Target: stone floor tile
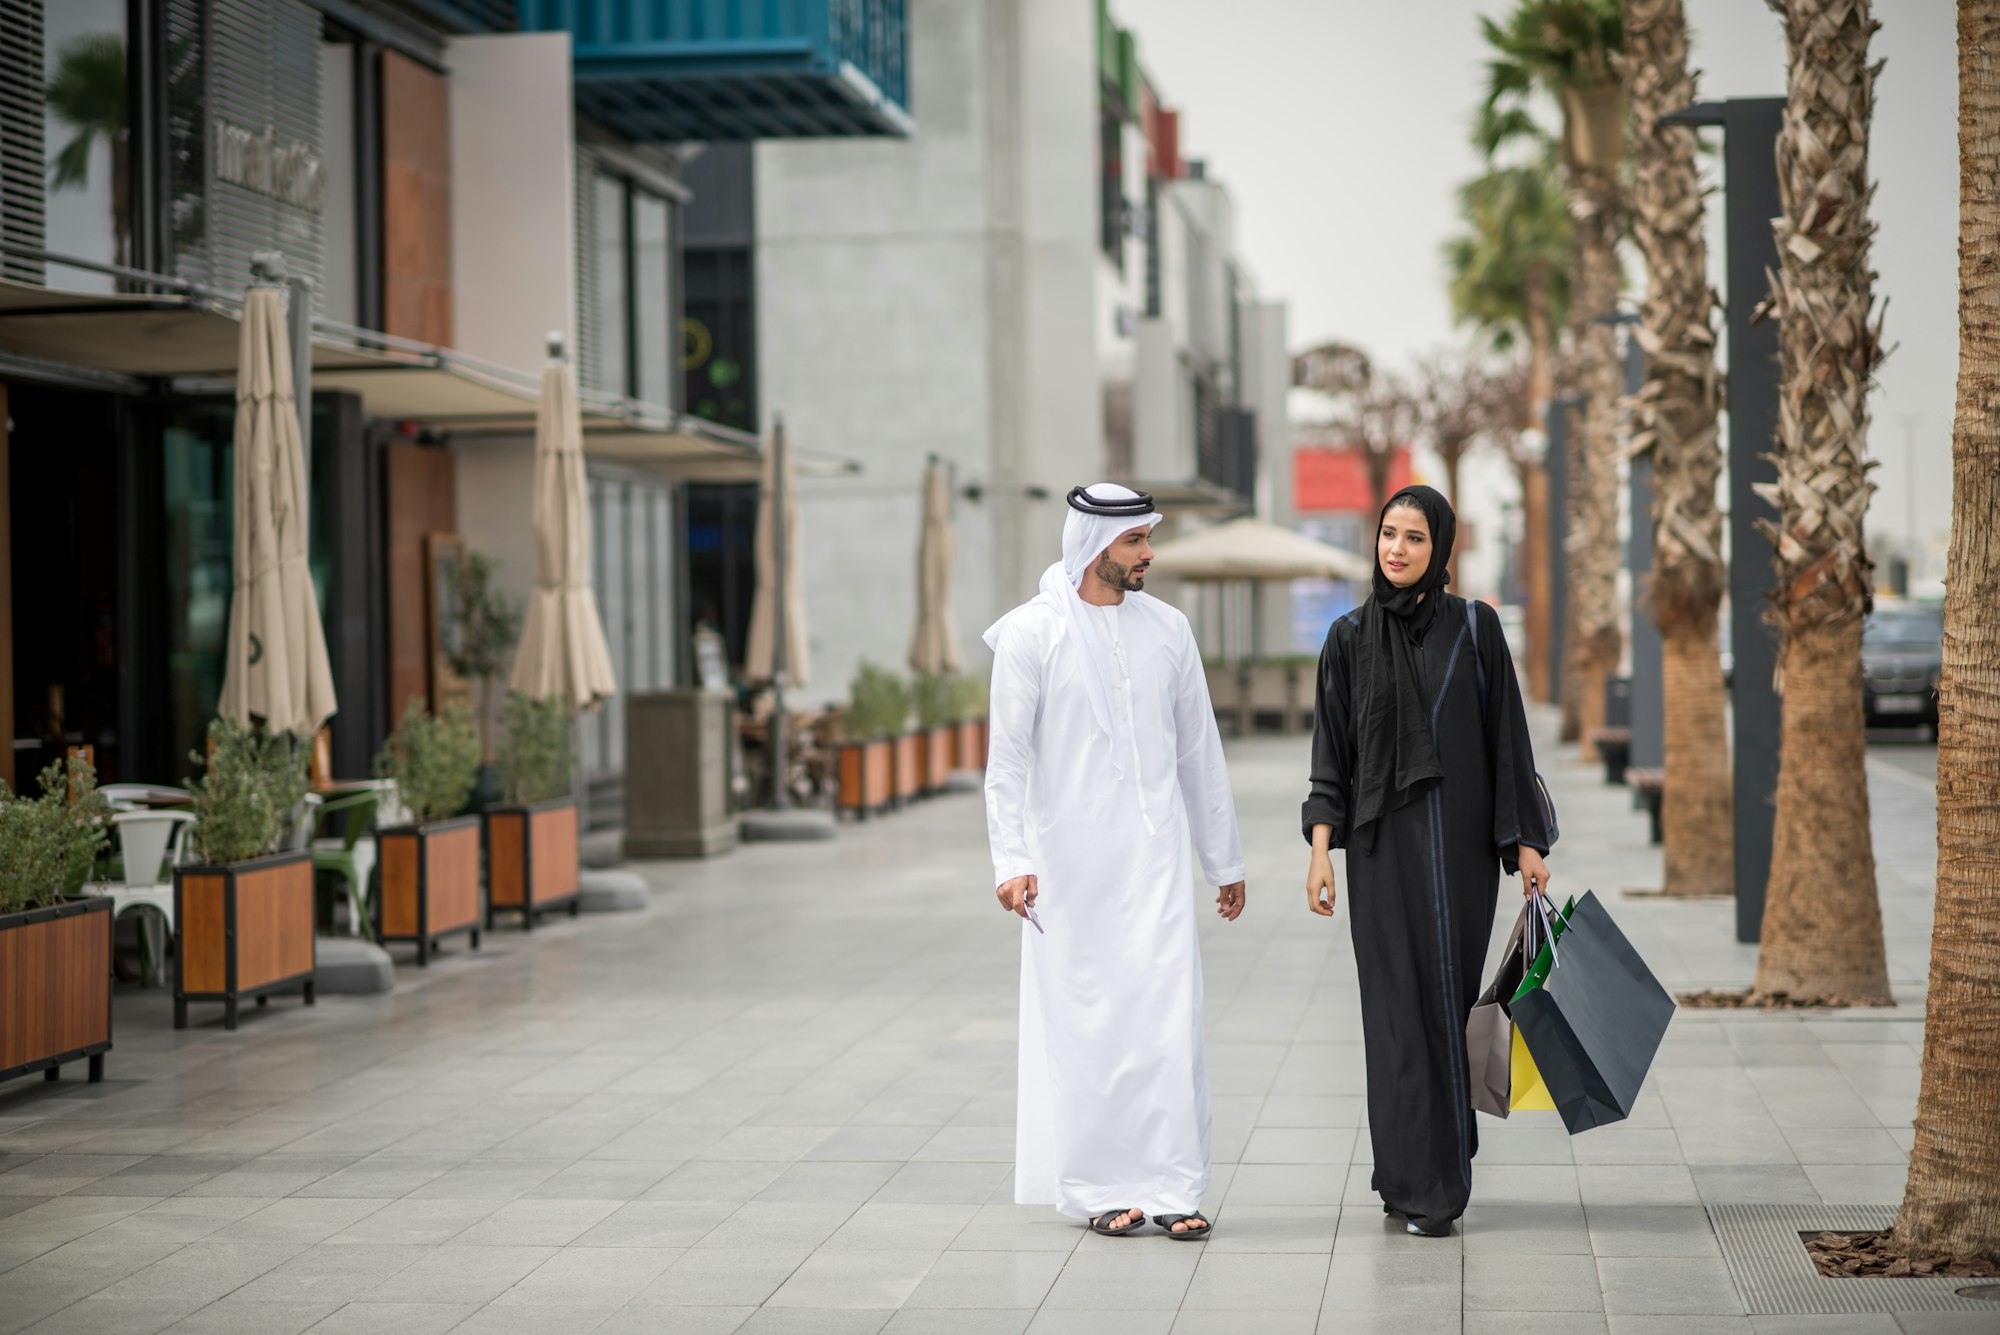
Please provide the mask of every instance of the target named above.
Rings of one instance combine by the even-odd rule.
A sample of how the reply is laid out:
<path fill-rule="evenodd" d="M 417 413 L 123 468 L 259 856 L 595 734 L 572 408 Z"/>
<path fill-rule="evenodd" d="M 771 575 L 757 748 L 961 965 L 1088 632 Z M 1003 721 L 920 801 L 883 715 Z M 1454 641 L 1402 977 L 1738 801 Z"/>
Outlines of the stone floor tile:
<path fill-rule="evenodd" d="M 180 1319 L 172 1309 L 162 1310 L 158 1304 L 138 1299 L 108 1299 L 89 1297 L 69 1304 L 25 1327 L 29 1335 L 155 1335 Z"/>
<path fill-rule="evenodd" d="M 912 1125 L 877 1125 L 851 1124 L 840 1128 L 814 1145 L 804 1157 L 812 1161 L 840 1161 L 906 1162 L 936 1134 L 936 1129 L 928 1124 Z"/>
<path fill-rule="evenodd" d="M 1330 1258 L 1318 1255 L 1263 1255 L 1211 1252 L 1204 1250 L 1182 1304 L 1183 1310 L 1297 1312 L 1318 1311 L 1324 1298 Z"/>
<path fill-rule="evenodd" d="M 1469 1251 L 1465 1259 L 1465 1306 L 1467 1311 L 1596 1312 L 1603 1310 L 1596 1260 L 1590 1256 L 1543 1255 L 1525 1263 L 1517 1256 Z"/>
<path fill-rule="evenodd" d="M 872 1198 L 888 1202 L 956 1204 L 986 1202 L 1003 1181 L 1012 1180 L 1012 1165 L 981 1163 L 911 1162 L 898 1169 Z"/>
<path fill-rule="evenodd" d="M 1755 1335 L 1901 1335 L 1895 1317 L 1889 1314 L 1835 1315 L 1814 1314 L 1809 1316 L 1793 1315 L 1760 1315 L 1747 1318 Z"/>
<path fill-rule="evenodd" d="M 796 1162 L 789 1166 L 754 1198 L 759 1202 L 842 1202 L 858 1204 L 875 1195 L 904 1165 L 892 1162 L 849 1161 Z"/>
<path fill-rule="evenodd" d="M 838 1128 L 826 1125 L 797 1126 L 791 1125 L 736 1127 L 715 1141 L 687 1156 L 693 1161 L 720 1160 L 788 1162 L 803 1157 Z"/>
<path fill-rule="evenodd" d="M 1579 1164 L 1680 1164 L 1685 1160 L 1676 1133 L 1670 1129 L 1649 1130 L 1617 1125 L 1593 1129 L 1589 1134 L 1572 1137 L 1571 1147 L 1575 1162 Z"/>
<path fill-rule="evenodd" d="M 1720 1259 L 1602 1258 L 1597 1263 L 1602 1284 L 1605 1311 L 1616 1315 L 1743 1315 L 1743 1307 L 1725 1263 Z"/>
<path fill-rule="evenodd" d="M 642 1296 L 626 1304 L 599 1326 L 593 1335 L 732 1335 L 758 1310 L 751 1307 L 708 1307 L 670 1306 Z"/>
<path fill-rule="evenodd" d="M 189 1187 L 242 1165 L 246 1160 L 242 1156 L 161 1154 L 146 1157 L 127 1167 L 105 1175 L 74 1189 L 77 1194 L 101 1195 L 173 1196 Z"/>
<path fill-rule="evenodd" d="M 1331 1129 L 1363 1126 L 1366 1116 L 1365 1099 L 1358 1095 L 1290 1095 L 1272 1094 L 1264 1099 L 1256 1119 L 1256 1125 L 1261 1128 Z"/>
<path fill-rule="evenodd" d="M 1019 1252 L 949 1252 L 939 1255 L 903 1305 L 915 1309 L 1034 1309 L 1041 1304 L 1069 1259 L 1058 1253 L 1023 1251 Z"/>
<path fill-rule="evenodd" d="M 34 1158 L 0 1174 L 0 1196 L 47 1197 L 61 1195 L 143 1162 L 147 1156 L 56 1153 Z M 142 1183 L 135 1182 L 131 1187 L 99 1193 L 117 1195 L 162 1195 L 171 1193 L 145 1190 Z"/>
<path fill-rule="evenodd" d="M 1694 1166 L 1690 1170 L 1701 1199 L 1705 1204 L 1734 1203 L 1774 1204 L 1781 1203 L 1819 1204 L 1822 1200 L 1802 1166 L 1787 1164 L 1750 1164 Z"/>
<path fill-rule="evenodd" d="M 1231 1204 L 1214 1213 L 1214 1233 L 1203 1245 L 1209 1252 L 1267 1254 L 1326 1254 L 1332 1251 L 1342 1212 L 1338 1207 L 1325 1205 L 1279 1206 Z"/>
<path fill-rule="evenodd" d="M 392 1202 L 368 1199 L 294 1197 L 275 1201 L 224 1226 L 210 1235 L 216 1240 L 264 1244 L 293 1244 L 302 1249 L 325 1240 L 361 1221 Z"/>
<path fill-rule="evenodd" d="M 212 1303 L 280 1265 L 303 1249 L 303 1244 L 202 1240 L 188 1245 L 100 1290 L 106 1298 L 144 1299 L 190 1311 Z"/>
<path fill-rule="evenodd" d="M 1690 1170 L 1683 1165 L 1583 1165 L 1578 1168 L 1577 1177 L 1581 1198 L 1586 1207 L 1600 1205 L 1697 1206 L 1702 1199 Z"/>
<path fill-rule="evenodd" d="M 229 1297 L 260 1303 L 277 1303 L 294 1301 L 323 1303 L 326 1309 L 313 1318 L 314 1323 L 349 1301 L 357 1301 L 418 1260 L 421 1253 L 409 1247 L 380 1244 L 324 1243 L 311 1247 L 232 1293 Z"/>
<path fill-rule="evenodd" d="M 617 1210 L 617 1201 L 593 1200 L 515 1199 L 507 1202 L 454 1237 L 455 1244 L 563 1247 L 573 1241 Z"/>
<path fill-rule="evenodd" d="M 1754 1328 L 1747 1317 L 1722 1314 L 1684 1315 L 1651 1315 L 1613 1314 L 1608 1318 L 1610 1335 L 1754 1335 Z"/>
<path fill-rule="evenodd" d="M 1088 1234 L 1079 1222 L 1059 1216 L 1045 1206 L 1017 1205 L 1009 1201 L 994 1201 L 979 1206 L 972 1218 L 950 1244 L 949 1250 L 986 1251 L 1029 1251 L 1072 1252 Z"/>
<path fill-rule="evenodd" d="M 1225 1205 L 1312 1205 L 1329 1206 L 1339 1202 L 1347 1185 L 1349 1171 L 1343 1164 L 1264 1164 L 1246 1163 L 1238 1166 L 1224 1199 Z"/>
<path fill-rule="evenodd" d="M 317 1197 L 350 1197 L 368 1199 L 400 1199 L 437 1179 L 458 1165 L 458 1161 L 428 1156 L 401 1156 L 381 1154 L 368 1157 L 327 1175 L 299 1189 L 294 1195 Z"/>
<path fill-rule="evenodd" d="M 518 1199 L 553 1176 L 565 1165 L 543 1161 L 496 1161 L 474 1160 L 447 1171 L 408 1194 L 413 1199 L 510 1201 Z"/>
<path fill-rule="evenodd" d="M 1463 1252 L 1466 1230 L 1463 1220 L 1446 1238 L 1419 1239 L 1408 1235 L 1403 1217 L 1386 1214 L 1378 1204 L 1342 1207 L 1333 1249 L 1337 1255 L 1383 1254 L 1424 1256 L 1437 1251 Z M 1223 1238 L 1219 1235 L 1211 1246 L 1219 1245 Z"/>
<path fill-rule="evenodd" d="M 1899 1162 L 1892 1164 L 1804 1164 L 1804 1172 L 1822 1201 L 1830 1203 L 1900 1205 L 1903 1199 L 1907 1176 L 1907 1166 Z"/>
<path fill-rule="evenodd" d="M 1903 1335 L 1991 1335 L 1993 1328 L 1993 1318 L 1987 1313 L 1954 1312 L 1950 1313 L 1902 1313 L 1897 1315 L 1896 1320 Z"/>
<path fill-rule="evenodd" d="M 883 1335 L 1022 1335 L 1036 1314 L 1032 1309 L 1016 1310 L 983 1309 L 942 1312 L 936 1309 L 906 1308 L 895 1313 L 882 1329 Z"/>
<path fill-rule="evenodd" d="M 743 1207 L 733 1202 L 632 1201 L 620 1206 L 574 1240 L 574 1245 L 581 1247 L 657 1247 L 682 1248 L 693 1245 Z"/>
<path fill-rule="evenodd" d="M 1321 1335 L 1461 1335 L 1463 1323 L 1458 1312 L 1360 1311 L 1322 1309 L 1316 1328 Z M 1197 1335 L 1192 1327 L 1184 1327 L 1190 1335 Z"/>
<path fill-rule="evenodd" d="M 1322 1329 L 1318 1310 L 1246 1311 L 1199 1310 L 1190 1308 L 1179 1313 L 1172 1328 L 1174 1335 L 1313 1335 L 1316 1329 Z"/>
<path fill-rule="evenodd" d="M 1085 1309 L 1123 1313 L 1144 1310 L 1177 1311 L 1192 1278 L 1202 1247 L 1184 1246 L 1162 1239 L 1157 1245 L 1123 1254 L 1078 1254 L 1070 1257 L 1044 1303 L 1044 1308 Z M 1121 1240 L 1129 1249 L 1137 1243 L 1136 1239 Z"/>
<path fill-rule="evenodd" d="M 756 1250 L 692 1247 L 652 1282 L 640 1297 L 668 1306 L 757 1307 L 766 1301 L 812 1253 L 810 1247 L 784 1251 L 767 1246 Z"/>
<path fill-rule="evenodd" d="M 390 1202 L 332 1235 L 327 1241 L 339 1244 L 351 1243 L 408 1246 L 435 1246 L 449 1241 L 499 1208 L 504 1202 L 493 1201 L 419 1200 L 403 1199 Z"/>
<path fill-rule="evenodd" d="M 546 1261 L 555 1249 L 545 1246 L 465 1245 L 450 1243 L 427 1251 L 403 1270 L 371 1291 L 363 1301 L 402 1303 L 456 1303 L 480 1305 L 490 1302 Z"/>
<path fill-rule="evenodd" d="M 1328 1273 L 1322 1305 L 1322 1326 L 1328 1325 L 1327 1314 L 1354 1312 L 1383 1312 L 1413 1314 L 1458 1313 L 1462 1310 L 1464 1257 L 1458 1251 L 1440 1249 L 1427 1253 L 1342 1254 L 1337 1246 Z"/>
<path fill-rule="evenodd" d="M 739 1329 L 742 1335 L 877 1335 L 895 1313 L 890 1309 L 860 1309 L 838 1310 L 777 1308 L 768 1306 L 752 1314 Z"/>
<path fill-rule="evenodd" d="M 636 1296 L 685 1253 L 683 1248 L 601 1248 L 573 1247 L 556 1251 L 548 1260 L 494 1300 L 494 1306 L 512 1306 L 584 1309 L 602 1305 L 604 1317 Z"/>
<path fill-rule="evenodd" d="M 639 1198 L 645 1200 L 748 1201 L 772 1183 L 789 1165 L 783 1162 L 715 1161 L 711 1162 L 688 1162 L 674 1169 Z"/>
<path fill-rule="evenodd" d="M 968 1204 L 925 1204 L 872 1201 L 855 1210 L 824 1243 L 825 1248 L 837 1250 L 941 1250 L 951 1245 L 981 1209 Z"/>
<path fill-rule="evenodd" d="M 1464 1319 L 1464 1335 L 1608 1335 L 1607 1317 L 1600 1311 L 1483 1311 L 1467 1310 Z"/>
<path fill-rule="evenodd" d="M 1594 1253 L 1600 1257 L 1720 1257 L 1722 1251 L 1706 1211 L 1698 1207 L 1594 1206 L 1588 1209 L 1590 1239 Z"/>
<path fill-rule="evenodd" d="M 1346 1128 L 1295 1128 L 1261 1127 L 1251 1132 L 1241 1156 L 1244 1165 L 1282 1164 L 1345 1165 L 1351 1161 L 1355 1134 Z"/>
<path fill-rule="evenodd" d="M 779 1202 L 753 1201 L 737 1208 L 732 1214 L 704 1235 L 697 1245 L 708 1249 L 747 1250 L 763 1247 L 785 1252 L 816 1250 L 854 1215 L 859 1207 L 845 1202 Z"/>
<path fill-rule="evenodd" d="M 932 1250 L 896 1250 L 892 1251 L 821 1251 L 808 1258 L 766 1302 L 769 1307 L 892 1309 L 904 1304 L 940 1255 Z"/>
<path fill-rule="evenodd" d="M 238 1291 L 187 1316 L 165 1328 L 167 1335 L 299 1335 L 318 1324 L 341 1306 L 339 1302 L 290 1300 L 274 1302 L 248 1300 Z"/>
<path fill-rule="evenodd" d="M 313 1335 L 442 1335 L 470 1317 L 478 1308 L 471 1304 L 381 1302 L 365 1301 L 346 1304 L 309 1329 Z"/>
<path fill-rule="evenodd" d="M 1561 1202 L 1504 1202 L 1487 1193 L 1469 1206 L 1459 1225 L 1467 1255 L 1556 1256 L 1589 1256 L 1592 1247 L 1583 1206 Z"/>
<path fill-rule="evenodd" d="M 603 1159 L 585 1159 L 563 1169 L 527 1192 L 524 1199 L 602 1200 L 624 1202 L 636 1200 L 658 1183 L 676 1166 L 658 1162 Z"/>
<path fill-rule="evenodd" d="M 1106 1335 L 1107 1328 L 1105 1312 L 1094 1309 L 1052 1309 L 1046 1306 L 1035 1314 L 1028 1326 L 1026 1335 Z M 1118 1313 L 1114 1324 L 1118 1335 L 1169 1335 L 1176 1315 L 1172 1310 L 1131 1310 Z"/>

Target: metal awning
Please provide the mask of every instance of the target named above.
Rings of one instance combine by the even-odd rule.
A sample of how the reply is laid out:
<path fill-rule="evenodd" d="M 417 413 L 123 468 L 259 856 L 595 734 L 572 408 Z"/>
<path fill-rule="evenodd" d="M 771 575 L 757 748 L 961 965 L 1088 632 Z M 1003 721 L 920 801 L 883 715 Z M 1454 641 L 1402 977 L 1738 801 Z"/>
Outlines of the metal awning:
<path fill-rule="evenodd" d="M 40 361 L 140 377 L 211 374 L 232 371 L 237 357 L 237 312 L 217 302 L 187 295 L 119 294 L 77 292 L 0 279 L 0 351 Z"/>

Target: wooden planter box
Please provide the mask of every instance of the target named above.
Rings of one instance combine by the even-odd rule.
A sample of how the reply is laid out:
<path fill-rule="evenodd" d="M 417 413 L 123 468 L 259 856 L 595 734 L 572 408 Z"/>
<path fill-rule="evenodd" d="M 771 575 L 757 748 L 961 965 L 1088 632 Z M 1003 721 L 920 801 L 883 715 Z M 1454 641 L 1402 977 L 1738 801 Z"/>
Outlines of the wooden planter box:
<path fill-rule="evenodd" d="M 90 1082 L 103 1079 L 103 1054 L 111 1048 L 111 984 L 112 902 L 106 897 L 73 900 L 0 916 L 0 1081 L 42 1069 L 47 1080 L 58 1080 L 60 1064 L 86 1057 Z"/>
<path fill-rule="evenodd" d="M 922 759 L 921 768 L 922 789 L 926 792 L 933 793 L 942 792 L 954 766 L 956 728 L 952 726 L 941 726 L 926 730 L 920 734 Z"/>
<path fill-rule="evenodd" d="M 838 810 L 850 812 L 863 819 L 886 808 L 892 796 L 892 744 L 889 739 L 878 738 L 859 741 L 845 741 L 837 744 Z"/>
<path fill-rule="evenodd" d="M 468 932 L 472 949 L 480 947 L 480 893 L 481 818 L 464 816 L 425 824 L 387 827 L 377 830 L 379 885 L 372 901 L 378 940 L 385 944 L 394 941 L 415 942 L 418 965 L 427 967 L 431 953 L 442 938 L 460 932 Z"/>
<path fill-rule="evenodd" d="M 957 726 L 956 763 L 959 769 L 974 770 L 983 770 L 986 762 L 986 721 L 982 719 L 962 720 Z"/>
<path fill-rule="evenodd" d="M 922 761 L 923 749 L 921 733 L 909 732 L 893 737 L 892 796 L 898 805 L 913 801 L 923 789 Z"/>
<path fill-rule="evenodd" d="M 273 991 L 299 987 L 306 1005 L 313 1005 L 316 944 L 312 851 L 298 850 L 219 865 L 194 865 L 175 868 L 176 987 L 174 1001 L 174 1028 L 185 1029 L 190 1001 L 222 1001 L 225 1029 L 237 1028 L 239 1001 L 252 996 L 261 1007 Z"/>
<path fill-rule="evenodd" d="M 490 931 L 498 912 L 518 912 L 525 930 L 533 930 L 536 914 L 566 905 L 572 917 L 579 912 L 579 876 L 578 811 L 575 798 L 561 797 L 530 804 L 500 804 L 488 807 L 485 814 L 488 892 L 485 924 Z"/>

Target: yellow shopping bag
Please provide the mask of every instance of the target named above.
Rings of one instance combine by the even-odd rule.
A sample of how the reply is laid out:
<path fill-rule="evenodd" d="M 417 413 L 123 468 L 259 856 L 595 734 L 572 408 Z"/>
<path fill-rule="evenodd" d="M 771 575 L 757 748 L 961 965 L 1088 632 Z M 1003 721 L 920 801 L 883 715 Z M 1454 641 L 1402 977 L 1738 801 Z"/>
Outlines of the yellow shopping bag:
<path fill-rule="evenodd" d="M 1515 1027 L 1512 1037 L 1510 1067 L 1510 1109 L 1554 1109 L 1555 1105 L 1531 1054 L 1525 1044 L 1520 1029 Z"/>

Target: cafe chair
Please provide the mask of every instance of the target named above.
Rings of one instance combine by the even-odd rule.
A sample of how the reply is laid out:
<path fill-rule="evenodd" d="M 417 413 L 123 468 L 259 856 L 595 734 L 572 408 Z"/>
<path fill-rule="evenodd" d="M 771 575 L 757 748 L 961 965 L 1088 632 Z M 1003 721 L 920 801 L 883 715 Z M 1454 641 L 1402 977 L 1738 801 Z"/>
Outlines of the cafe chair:
<path fill-rule="evenodd" d="M 142 982 L 150 983 L 161 973 L 165 942 L 175 929 L 173 867 L 185 861 L 195 817 L 186 811 L 121 811 L 113 813 L 109 822 L 118 847 L 120 873 L 117 879 L 84 884 L 81 893 L 111 898 L 114 918 L 135 910 L 138 914 L 143 957 Z M 155 937 L 155 930 L 163 924 L 165 936 Z"/>
<path fill-rule="evenodd" d="M 372 917 L 368 903 L 372 873 L 376 860 L 375 823 L 381 791 L 367 790 L 328 800 L 318 806 L 312 846 L 315 875 L 323 873 L 340 878 L 348 901 L 351 934 L 373 939 Z M 345 831 L 336 837 L 330 833 L 333 818 L 345 815 Z"/>

